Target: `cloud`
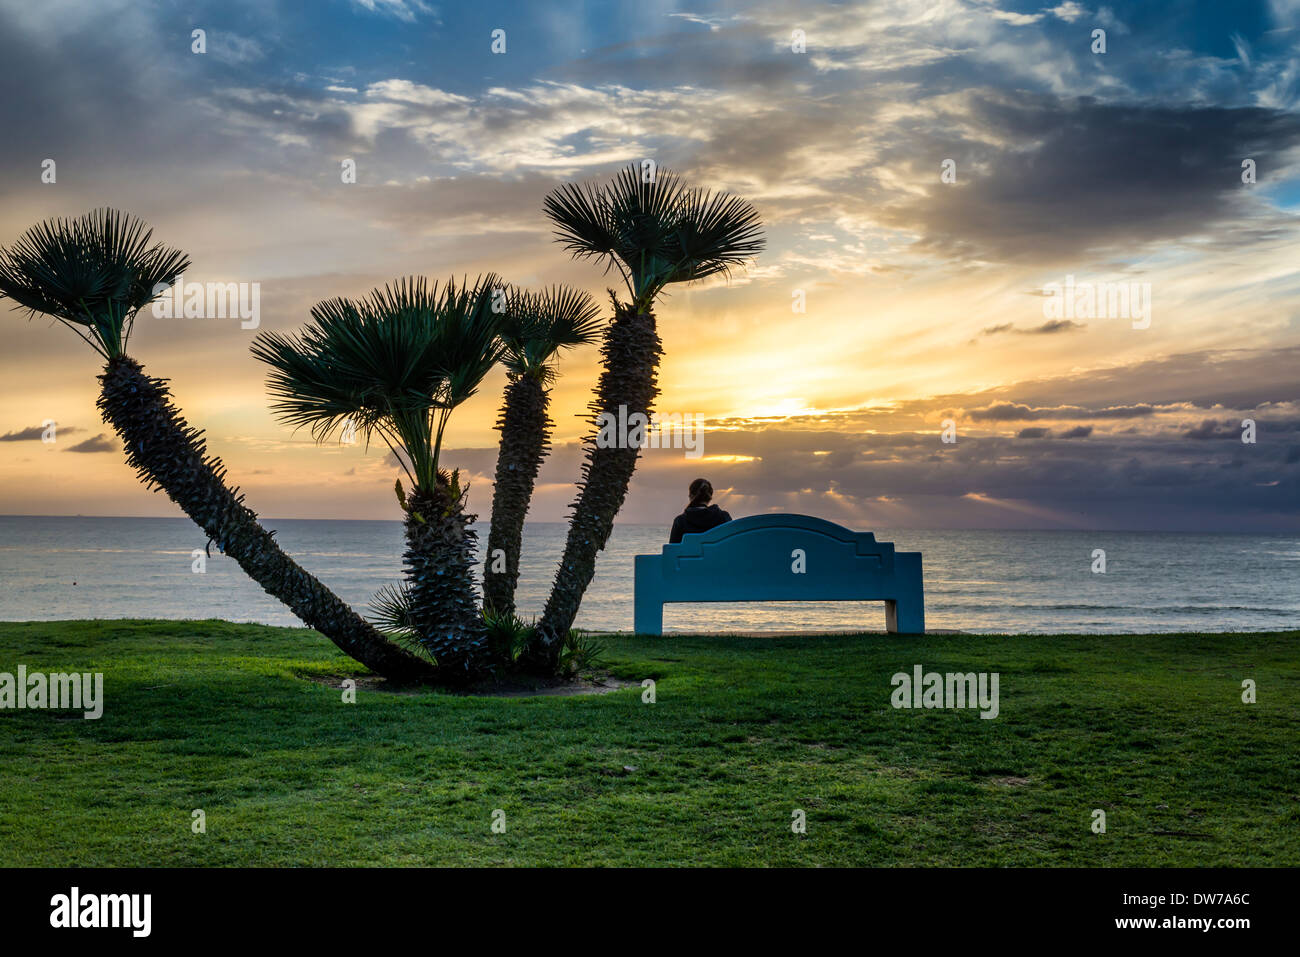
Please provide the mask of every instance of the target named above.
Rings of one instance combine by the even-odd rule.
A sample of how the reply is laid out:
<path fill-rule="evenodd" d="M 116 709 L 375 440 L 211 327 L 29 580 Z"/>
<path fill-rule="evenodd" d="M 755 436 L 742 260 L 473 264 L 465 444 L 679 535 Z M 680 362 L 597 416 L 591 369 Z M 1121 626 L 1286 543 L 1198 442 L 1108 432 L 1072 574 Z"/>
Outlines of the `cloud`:
<path fill-rule="evenodd" d="M 1066 0 L 1053 8 L 1048 8 L 1045 12 L 1049 13 L 1066 22 L 1072 23 L 1080 19 L 1087 14 L 1087 10 L 1079 4 L 1073 0 Z"/>
<path fill-rule="evenodd" d="M 1181 405 L 1187 408 L 1249 410 L 1275 405 L 1300 402 L 1300 379 L 1294 371 L 1300 359 L 1300 345 L 1274 348 L 1222 349 L 1148 357 L 1138 356 L 1129 362 L 1062 375 L 1012 383 L 992 391 L 984 402 L 976 402 L 968 407 L 1015 402 L 1039 411 L 1050 408 L 1087 410 L 1076 417 L 1085 418 L 1142 416 L 1162 407 Z M 934 401 L 951 405 L 970 401 L 977 396 L 943 396 Z"/>
<path fill-rule="evenodd" d="M 943 108 L 947 126 L 961 131 L 960 141 L 927 147 L 914 135 L 881 157 L 922 187 L 886 205 L 879 215 L 885 224 L 915 235 L 917 246 L 950 260 L 1065 264 L 1113 252 L 1131 256 L 1144 246 L 1197 235 L 1213 228 L 1235 244 L 1293 225 L 1288 218 L 1267 212 L 1240 184 L 1240 158 L 1266 156 L 1286 169 L 1290 152 L 1300 145 L 1300 116 L 1278 110 L 1181 105 L 1109 104 L 1093 100 L 971 92 Z M 937 172 L 917 167 L 923 161 L 938 169 L 934 155 L 954 157 L 959 173 L 957 186 L 939 184 Z"/>
<path fill-rule="evenodd" d="M 981 335 L 989 336 L 1007 333 L 1014 333 L 1024 335 L 1047 335 L 1072 331 L 1085 328 L 1086 324 L 1067 319 L 1050 320 L 1038 326 L 1023 329 L 1015 327 L 1013 323 L 1000 324 L 983 329 Z"/>
<path fill-rule="evenodd" d="M 1023 334 L 1044 335 L 1065 332 L 1085 328 L 1087 324 L 1065 319 L 1060 320 L 1050 320 L 1038 326 L 1024 330 L 1020 330 Z"/>
<path fill-rule="evenodd" d="M 207 55 L 212 56 L 228 64 L 241 66 L 266 58 L 266 50 L 256 39 L 222 31 L 209 31 L 207 38 Z"/>
<path fill-rule="evenodd" d="M 690 13 L 678 13 L 674 12 L 669 14 L 670 17 L 679 18 L 687 22 L 708 26 L 710 32 L 716 32 L 719 28 L 721 24 L 725 22 L 725 18 L 717 16 L 708 16 L 700 14 Z"/>
<path fill-rule="evenodd" d="M 1230 420 L 1221 423 L 1217 420 L 1211 419 L 1205 419 L 1198 425 L 1182 434 L 1187 438 L 1197 440 L 1207 440 L 1240 437 L 1240 432 L 1233 428 L 1233 424 Z"/>
<path fill-rule="evenodd" d="M 118 451 L 120 447 L 117 442 L 112 439 L 105 433 L 101 433 L 66 449 L 67 452 L 88 453 Z"/>
<path fill-rule="evenodd" d="M 407 23 L 415 22 L 418 15 L 427 15 L 435 13 L 435 9 L 421 0 L 351 0 L 354 4 L 370 12 L 388 15 Z"/>
<path fill-rule="evenodd" d="M 1019 421 L 1041 419 L 1117 418 L 1130 418 L 1150 416 L 1157 410 L 1151 405 L 1093 408 L 1075 406 L 1033 407 L 1021 403 L 1002 402 L 980 408 L 967 409 L 967 416 L 976 421 Z"/>
<path fill-rule="evenodd" d="M 996 10 L 989 11 L 993 17 L 1016 26 L 1023 26 L 1033 24 L 1038 22 L 1043 18 L 1043 14 L 1025 14 L 1008 11 Z"/>
<path fill-rule="evenodd" d="M 986 2 L 889 0 L 799 8 L 758 0 L 738 14 L 683 14 L 674 3 L 589 17 L 538 4 L 519 9 L 508 56 L 488 59 L 486 31 L 462 45 L 429 29 L 430 4 L 374 0 L 299 11 L 295 5 L 241 5 L 226 34 L 209 32 L 210 57 L 188 55 L 189 12 L 156 3 L 105 3 L 9 5 L 0 15 L 0 84 L 24 93 L 0 103 L 1 242 L 36 220 L 110 201 L 142 215 L 204 268 L 264 281 L 264 329 L 296 329 L 325 295 L 353 295 L 409 270 L 436 276 L 494 268 L 527 285 L 574 281 L 597 293 L 608 280 L 555 247 L 539 203 L 560 181 L 602 177 L 628 160 L 651 156 L 704 185 L 736 191 L 758 204 L 772 240 L 747 289 L 677 288 L 662 304 L 664 401 L 719 415 L 705 441 L 710 477 L 732 487 L 746 509 L 821 508 L 850 520 L 955 522 L 992 502 L 1024 504 L 1020 521 L 1089 503 L 1072 521 L 1147 522 L 1148 506 L 1183 510 L 1170 524 L 1264 516 L 1294 493 L 1300 400 L 1300 274 L 1295 273 L 1298 68 L 1292 35 L 1240 17 L 1206 32 L 1174 19 L 1065 3 L 1011 13 Z M 233 441 L 236 475 L 275 471 L 258 488 L 296 504 L 296 443 L 275 427 L 236 324 L 141 324 L 134 346 L 174 382 L 190 413 Z M 1133 334 L 1124 323 L 1047 321 L 1024 291 L 1070 273 L 1152 281 L 1158 308 L 1150 331 Z M 68 365 L 35 330 L 16 327 L 7 345 L 5 407 L 23 409 L 34 385 L 73 394 Z M 645 459 L 623 519 L 653 520 L 676 511 L 694 466 L 658 453 Z M 575 447 L 557 441 L 537 515 L 563 516 L 579 471 Z M 562 430 L 596 378 L 594 349 L 564 374 Z M 456 417 L 469 445 L 488 442 L 494 395 Z M 1246 415 L 1261 422 L 1258 446 L 1208 443 Z M 1131 34 L 1100 59 L 1086 52 L 1093 22 Z M 794 287 L 807 289 L 815 337 L 783 315 Z M 480 476 L 490 474 L 495 452 L 475 446 L 448 459 Z M 33 155 L 59 158 L 58 192 L 33 177 Z M 397 467 L 376 453 L 358 467 L 359 485 Z M 940 446 L 937 425 L 947 416 L 962 424 L 958 447 Z M 1270 4 L 1277 26 L 1299 25 L 1294 1 Z M 1241 185 L 1239 161 L 1248 154 L 1259 160 L 1258 187 Z M 339 160 L 357 159 L 358 183 L 339 183 Z M 809 54 L 789 50 L 792 27 L 807 29 Z M 943 158 L 957 162 L 957 184 L 938 182 Z M 94 404 L 87 375 L 77 401 Z M 1086 442 L 1062 440 L 1088 427 Z M 983 350 L 952 348 L 974 338 Z"/>
<path fill-rule="evenodd" d="M 1234 32 L 1229 36 L 1238 57 L 1248 69 L 1251 64 L 1251 58 L 1249 44 L 1239 33 Z"/>
<path fill-rule="evenodd" d="M 1118 18 L 1110 7 L 1106 6 L 1100 6 L 1097 10 L 1095 16 L 1097 22 L 1108 29 L 1120 34 L 1128 34 L 1130 31 L 1128 26 Z"/>
<path fill-rule="evenodd" d="M 968 527 L 989 517 L 954 504 L 971 494 L 1024 507 L 996 521 L 1002 527 L 1051 524 L 1079 527 L 1267 528 L 1272 521 L 1277 527 L 1300 530 L 1300 518 L 1289 504 L 1300 491 L 1300 468 L 1287 460 L 1294 443 L 1272 443 L 1210 451 L 1177 431 L 1137 434 L 1099 434 L 1087 425 L 1066 430 L 1057 438 L 1089 441 L 1053 441 L 1046 429 L 1024 437 L 963 434 L 955 445 L 942 445 L 937 431 L 855 435 L 831 425 L 821 429 L 771 427 L 752 431 L 708 432 L 704 446 L 709 465 L 685 460 L 679 450 L 648 451 L 639 469 L 628 521 L 651 521 L 679 510 L 680 486 L 702 473 L 719 489 L 727 489 L 727 506 L 735 515 L 773 507 L 823 514 L 868 528 L 883 522 L 899 527 Z M 572 481 L 572 474 L 544 469 L 543 481 Z M 1037 437 L 1030 455 L 1024 442 Z"/>
<path fill-rule="evenodd" d="M 47 430 L 46 426 L 32 426 L 0 435 L 0 442 L 10 442 L 34 440 L 40 440 Z M 66 435 L 82 431 L 75 427 L 56 427 L 56 436 L 59 434 Z"/>

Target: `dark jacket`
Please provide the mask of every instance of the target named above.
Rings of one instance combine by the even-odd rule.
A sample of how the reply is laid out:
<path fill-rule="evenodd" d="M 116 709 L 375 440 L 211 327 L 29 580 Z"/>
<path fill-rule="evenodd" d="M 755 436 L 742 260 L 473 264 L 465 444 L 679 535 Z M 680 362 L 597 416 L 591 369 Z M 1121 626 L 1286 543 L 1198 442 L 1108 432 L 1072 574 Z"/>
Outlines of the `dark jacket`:
<path fill-rule="evenodd" d="M 731 515 L 713 504 L 706 506 L 688 506 L 682 514 L 674 519 L 670 536 L 670 543 L 680 543 L 684 534 L 705 532 L 719 525 L 731 521 Z"/>

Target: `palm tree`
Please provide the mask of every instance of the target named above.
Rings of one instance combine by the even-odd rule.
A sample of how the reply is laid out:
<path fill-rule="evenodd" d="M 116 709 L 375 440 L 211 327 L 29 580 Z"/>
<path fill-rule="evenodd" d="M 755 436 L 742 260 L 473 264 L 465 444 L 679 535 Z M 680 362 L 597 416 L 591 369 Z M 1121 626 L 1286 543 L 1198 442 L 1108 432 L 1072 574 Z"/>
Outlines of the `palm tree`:
<path fill-rule="evenodd" d="M 236 489 L 228 488 L 221 459 L 209 456 L 202 431 L 191 428 L 171 399 L 166 380 L 151 377 L 125 352 L 135 316 L 179 277 L 190 263 L 185 253 L 151 242 L 152 232 L 142 221 L 114 209 L 99 209 L 77 219 L 53 219 L 32 227 L 8 249 L 0 249 L 0 294 L 33 314 L 44 313 L 69 326 L 106 361 L 98 409 L 124 442 L 127 460 L 148 487 L 161 489 L 266 591 L 283 602 L 305 623 L 325 635 L 348 655 L 388 678 L 401 681 L 423 680 L 434 672 L 429 663 L 388 640 L 281 550 Z"/>
<path fill-rule="evenodd" d="M 590 407 L 593 431 L 586 436 L 584 469 L 564 551 L 548 601 L 526 657 L 533 668 L 552 669 L 594 573 L 596 555 L 606 544 L 640 454 L 638 448 L 601 448 L 597 441 L 602 415 L 643 414 L 648 418 L 657 393 L 657 364 L 662 351 L 653 313 L 654 301 L 668 284 L 700 280 L 743 265 L 763 248 L 760 219 L 753 206 L 741 198 L 685 186 L 675 174 L 662 169 L 648 183 L 637 166 L 628 166 L 605 186 L 566 184 L 547 196 L 543 208 L 556 227 L 557 238 L 575 258 L 592 258 L 618 270 L 631 297 L 622 303 L 613 292 L 614 316 L 605 333 L 601 352 L 603 367 Z"/>
<path fill-rule="evenodd" d="M 412 485 L 408 496 L 398 479 L 397 492 L 405 513 L 405 616 L 420 646 L 434 658 L 442 681 L 462 681 L 475 676 L 488 664 L 485 626 L 478 609 L 473 580 L 475 534 L 469 527 L 476 517 L 465 513 L 466 492 L 457 473 L 440 468 L 441 443 L 452 411 L 472 396 L 501 355 L 502 316 L 492 310 L 493 295 L 502 282 L 492 274 L 471 285 L 450 281 L 440 288 L 420 278 L 403 279 L 375 290 L 361 303 L 339 298 L 325 301 L 312 308 L 312 321 L 297 337 L 263 332 L 252 345 L 253 355 L 271 367 L 268 384 L 277 414 L 291 426 L 308 427 L 320 443 L 350 424 L 368 442 L 377 436 L 389 447 Z"/>
<path fill-rule="evenodd" d="M 515 611 L 514 596 L 518 580 L 522 530 L 540 467 L 547 453 L 553 424 L 548 415 L 550 388 L 557 375 L 555 360 L 561 350 L 595 342 L 601 323 L 598 307 L 586 293 L 558 286 L 541 292 L 519 293 L 509 299 L 503 342 L 507 384 L 497 427 L 501 433 L 484 578 L 484 607 L 497 615 L 512 616 Z"/>

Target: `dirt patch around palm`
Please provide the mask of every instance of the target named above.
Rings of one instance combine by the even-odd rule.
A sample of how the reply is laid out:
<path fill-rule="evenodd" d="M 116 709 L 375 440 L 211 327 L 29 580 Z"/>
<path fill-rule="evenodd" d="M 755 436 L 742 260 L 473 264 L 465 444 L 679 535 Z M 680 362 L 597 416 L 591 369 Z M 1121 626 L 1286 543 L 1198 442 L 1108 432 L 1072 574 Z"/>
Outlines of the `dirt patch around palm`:
<path fill-rule="evenodd" d="M 639 682 L 614 677 L 608 673 L 598 672 L 571 678 L 544 678 L 528 676 L 511 676 L 487 680 L 463 689 L 436 689 L 461 696 L 515 698 L 548 696 L 567 697 L 605 694 L 627 688 L 639 686 Z M 405 695 L 427 694 L 431 689 L 417 686 L 399 685 L 379 676 L 336 673 L 300 672 L 295 673 L 295 677 L 342 691 L 344 680 L 354 681 L 356 690 Z"/>

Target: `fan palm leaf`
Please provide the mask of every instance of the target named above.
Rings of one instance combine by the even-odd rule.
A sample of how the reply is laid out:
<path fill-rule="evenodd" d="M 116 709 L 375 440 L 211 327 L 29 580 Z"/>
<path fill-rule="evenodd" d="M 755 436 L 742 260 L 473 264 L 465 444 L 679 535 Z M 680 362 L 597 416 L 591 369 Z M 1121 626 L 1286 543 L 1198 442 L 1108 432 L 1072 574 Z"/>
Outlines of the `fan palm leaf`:
<path fill-rule="evenodd" d="M 764 246 L 759 215 L 753 206 L 739 197 L 686 186 L 672 170 L 659 170 L 649 182 L 637 166 L 627 166 L 602 188 L 589 184 L 565 184 L 547 196 L 543 208 L 554 225 L 556 237 L 576 258 L 592 258 L 620 270 L 636 307 L 645 309 L 668 284 L 698 280 L 739 267 L 759 253 Z"/>
<path fill-rule="evenodd" d="M 101 208 L 80 217 L 51 219 L 33 226 L 9 247 L 0 249 L 0 293 L 33 314 L 44 313 L 70 326 L 107 360 L 124 354 L 136 313 L 160 295 L 191 263 L 186 253 L 152 242 L 152 230 L 140 219 L 115 209 Z"/>
<path fill-rule="evenodd" d="M 517 376 L 532 376 L 549 383 L 556 371 L 552 361 L 562 350 L 595 343 L 604 322 L 597 304 L 586 292 L 567 286 L 558 285 L 536 291 L 514 291 L 508 300 L 506 320 L 501 335 L 503 346 L 502 361 L 508 373 Z"/>
<path fill-rule="evenodd" d="M 500 335 L 504 319 L 491 308 L 494 291 L 501 288 L 501 280 L 490 274 L 471 285 L 450 280 L 442 286 L 419 277 L 401 279 L 372 291 L 365 300 L 329 299 L 311 309 L 312 321 L 299 334 L 261 333 L 251 346 L 255 357 L 269 365 L 268 384 L 274 413 L 293 428 L 307 428 L 318 442 L 326 441 L 349 423 L 368 443 L 377 435 L 396 452 L 399 448 L 413 465 L 410 476 L 417 488 L 432 489 L 436 482 L 441 438 L 451 412 L 475 393 L 504 350 Z"/>

